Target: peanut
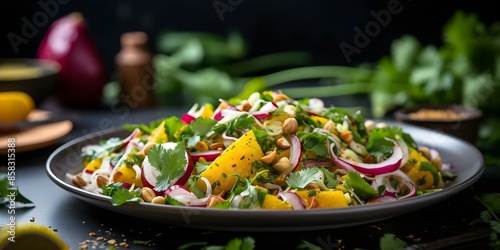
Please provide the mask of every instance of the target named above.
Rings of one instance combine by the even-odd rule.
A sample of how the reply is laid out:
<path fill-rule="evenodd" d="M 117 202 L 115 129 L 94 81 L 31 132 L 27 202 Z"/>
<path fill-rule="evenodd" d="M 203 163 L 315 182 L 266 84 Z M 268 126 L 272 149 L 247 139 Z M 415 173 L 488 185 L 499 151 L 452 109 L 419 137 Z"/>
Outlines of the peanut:
<path fill-rule="evenodd" d="M 340 133 L 340 137 L 344 142 L 349 143 L 353 140 L 353 135 L 352 131 L 348 130 L 345 130 Z"/>
<path fill-rule="evenodd" d="M 260 159 L 263 163 L 267 164 L 271 164 L 276 158 L 277 154 L 276 149 L 275 150 L 270 152 L 266 153 L 266 155 Z"/>
<path fill-rule="evenodd" d="M 283 123 L 282 131 L 287 134 L 291 134 L 297 132 L 298 128 L 298 123 L 296 119 L 294 118 L 287 118 Z"/>
<path fill-rule="evenodd" d="M 204 142 L 204 141 L 200 141 L 196 143 L 195 148 L 198 151 L 207 151 L 209 148 L 207 144 L 207 143 Z"/>
<path fill-rule="evenodd" d="M 215 150 L 224 149 L 225 146 L 224 143 L 220 142 L 215 142 L 217 143 L 212 143 L 209 147 L 210 149 Z"/>
<path fill-rule="evenodd" d="M 280 172 L 282 172 L 286 170 L 290 167 L 290 163 L 289 158 L 285 157 L 283 157 L 279 159 L 278 162 L 273 165 L 273 168 Z"/>
<path fill-rule="evenodd" d="M 165 198 L 162 196 L 158 196 L 154 197 L 151 201 L 151 203 L 158 204 L 165 204 Z"/>
<path fill-rule="evenodd" d="M 109 178 L 105 176 L 101 175 L 97 175 L 96 179 L 96 183 L 99 188 L 103 188 L 102 187 L 107 185 L 109 181 Z"/>
<path fill-rule="evenodd" d="M 249 111 L 251 108 L 252 107 L 250 103 L 248 102 L 250 101 L 244 100 L 241 103 L 241 111 Z"/>
<path fill-rule="evenodd" d="M 291 146 L 287 139 L 283 137 L 282 137 L 278 139 L 277 142 L 278 147 L 280 147 L 282 149 L 287 149 L 291 147 Z"/>
<path fill-rule="evenodd" d="M 74 177 L 73 175 L 72 182 L 73 184 L 81 188 L 85 187 L 87 184 L 85 180 L 80 176 L 79 175 L 75 175 Z"/>
<path fill-rule="evenodd" d="M 141 195 L 142 199 L 146 202 L 152 202 L 152 201 L 156 196 L 155 192 L 150 188 L 148 187 L 143 187 L 141 191 Z"/>

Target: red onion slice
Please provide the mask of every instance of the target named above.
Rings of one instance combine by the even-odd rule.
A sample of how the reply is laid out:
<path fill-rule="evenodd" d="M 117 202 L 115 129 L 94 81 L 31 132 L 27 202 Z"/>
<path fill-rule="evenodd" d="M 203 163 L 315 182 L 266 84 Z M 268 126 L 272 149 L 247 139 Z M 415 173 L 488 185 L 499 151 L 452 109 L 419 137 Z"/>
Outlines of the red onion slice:
<path fill-rule="evenodd" d="M 291 147 L 290 148 L 290 157 L 289 159 L 290 167 L 279 175 L 283 176 L 287 176 L 292 172 L 296 170 L 299 165 L 301 161 L 302 155 L 302 145 L 300 141 L 300 138 L 294 134 L 290 134 Z"/>
<path fill-rule="evenodd" d="M 306 208 L 306 204 L 305 203 L 299 195 L 294 192 L 290 191 L 283 191 L 276 194 L 280 197 L 286 202 L 290 204 L 293 208 L 295 210 L 302 210 Z"/>
<path fill-rule="evenodd" d="M 213 161 L 223 152 L 220 150 L 208 150 L 206 151 L 192 152 L 190 153 L 191 157 L 194 162 L 198 162 L 202 157 L 207 161 Z"/>
<path fill-rule="evenodd" d="M 402 150 L 397 143 L 393 141 L 394 145 L 393 149 L 393 153 L 390 157 L 383 161 L 378 163 L 369 164 L 365 163 L 360 163 L 356 162 L 336 156 L 335 154 L 331 154 L 335 163 L 344 163 L 350 166 L 359 172 L 366 175 L 373 176 L 393 172 L 399 169 L 403 165 L 401 165 L 404 155 Z"/>
<path fill-rule="evenodd" d="M 273 112 L 277 110 L 278 109 L 278 105 L 276 103 L 272 102 L 268 102 L 262 106 L 259 110 L 261 112 Z"/>
<path fill-rule="evenodd" d="M 372 187 L 378 190 L 381 185 L 385 185 L 386 189 L 383 195 L 389 195 L 394 197 L 398 199 L 403 199 L 416 196 L 417 192 L 416 186 L 413 182 L 410 177 L 400 170 L 396 170 L 396 171 L 389 173 L 378 175 L 375 178 L 372 182 Z M 401 184 L 407 186 L 409 190 L 409 193 L 403 196 L 399 196 L 400 189 L 399 187 L 395 188 L 391 185 L 389 177 L 393 176 L 401 179 Z"/>

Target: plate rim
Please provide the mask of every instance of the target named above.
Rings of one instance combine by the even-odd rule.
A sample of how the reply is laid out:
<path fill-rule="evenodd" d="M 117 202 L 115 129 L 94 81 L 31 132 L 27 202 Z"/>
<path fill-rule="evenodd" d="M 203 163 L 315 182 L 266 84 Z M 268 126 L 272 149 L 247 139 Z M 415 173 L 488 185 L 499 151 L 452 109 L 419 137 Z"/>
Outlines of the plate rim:
<path fill-rule="evenodd" d="M 52 152 L 46 161 L 46 174 L 56 185 L 78 198 L 93 205 L 118 213 L 149 220 L 160 221 L 147 214 L 133 214 L 134 209 L 139 211 L 170 215 L 173 213 L 178 215 L 189 214 L 200 215 L 201 218 L 194 217 L 197 223 L 209 217 L 237 218 L 242 215 L 249 216 L 259 216 L 260 220 L 265 221 L 269 219 L 273 221 L 299 216 L 304 216 L 316 218 L 326 216 L 333 216 L 345 214 L 349 214 L 362 216 L 365 212 L 378 212 L 396 206 L 405 211 L 370 220 L 343 223 L 335 225 L 329 224 L 323 224 L 305 223 L 305 225 L 287 226 L 282 225 L 270 226 L 265 223 L 251 226 L 245 225 L 227 227 L 208 223 L 195 224 L 177 220 L 167 220 L 161 222 L 181 226 L 203 229 L 216 230 L 249 231 L 306 231 L 339 228 L 365 224 L 390 218 L 418 210 L 449 198 L 475 183 L 483 174 L 485 170 L 484 159 L 479 150 L 474 146 L 462 139 L 439 131 L 395 121 L 388 121 L 380 120 L 388 124 L 400 126 L 419 130 L 423 132 L 439 133 L 446 137 L 456 140 L 475 151 L 475 155 L 480 156 L 474 174 L 460 182 L 452 185 L 441 191 L 404 200 L 400 200 L 393 203 L 372 204 L 365 206 L 351 206 L 343 208 L 328 208 L 309 210 L 262 210 L 212 209 L 192 207 L 182 207 L 144 203 L 138 204 L 127 203 L 120 206 L 113 206 L 110 202 L 111 198 L 82 189 L 68 183 L 54 174 L 51 168 L 51 163 L 57 155 L 70 147 L 75 146 L 96 137 L 110 138 L 113 134 L 130 132 L 121 127 L 116 127 L 94 132 L 72 140 L 62 145 Z M 422 206 L 421 202 L 427 204 Z"/>

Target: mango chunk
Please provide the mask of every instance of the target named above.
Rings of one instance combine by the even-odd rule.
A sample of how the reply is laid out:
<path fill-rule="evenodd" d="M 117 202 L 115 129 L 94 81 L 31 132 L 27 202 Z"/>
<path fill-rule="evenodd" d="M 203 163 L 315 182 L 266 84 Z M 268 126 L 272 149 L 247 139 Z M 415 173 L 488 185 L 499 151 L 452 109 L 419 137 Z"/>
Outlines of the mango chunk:
<path fill-rule="evenodd" d="M 280 209 L 284 210 L 288 209 L 292 209 L 292 206 L 288 203 L 278 198 L 277 196 L 273 195 L 267 194 L 264 199 L 262 206 L 263 209 Z"/>
<path fill-rule="evenodd" d="M 117 171 L 112 177 L 112 182 L 119 182 L 130 185 L 135 184 L 136 187 L 143 187 L 143 184 L 140 175 L 140 173 L 136 173 L 136 172 L 133 167 L 128 167 L 126 164 L 122 164 Z"/>
<path fill-rule="evenodd" d="M 213 194 L 218 194 L 224 191 L 230 191 L 234 185 L 238 178 L 231 175 L 239 175 L 242 179 L 254 177 L 256 173 L 253 169 L 253 163 L 263 157 L 264 155 L 252 130 L 250 130 L 233 143 L 221 153 L 221 155 L 215 159 L 205 171 L 199 175 L 208 179 L 213 188 Z M 205 183 L 199 179 L 197 183 L 201 190 L 205 191 L 206 189 Z"/>
<path fill-rule="evenodd" d="M 409 148 L 409 157 L 408 161 L 402 169 L 413 181 L 420 189 L 426 190 L 438 187 L 442 180 L 441 176 L 438 172 L 434 165 L 424 156 L 414 148 Z"/>
<path fill-rule="evenodd" d="M 149 136 L 147 143 L 152 142 L 160 144 L 166 142 L 167 142 L 167 134 L 166 136 L 164 125 L 165 127 L 165 121 L 162 121 L 159 126 L 154 129 Z"/>
<path fill-rule="evenodd" d="M 348 206 L 347 200 L 342 191 L 338 190 L 319 191 L 309 190 L 300 190 L 296 192 L 306 203 L 309 206 L 313 200 L 313 196 L 316 201 L 318 205 L 316 208 L 327 208 L 344 207 Z"/>

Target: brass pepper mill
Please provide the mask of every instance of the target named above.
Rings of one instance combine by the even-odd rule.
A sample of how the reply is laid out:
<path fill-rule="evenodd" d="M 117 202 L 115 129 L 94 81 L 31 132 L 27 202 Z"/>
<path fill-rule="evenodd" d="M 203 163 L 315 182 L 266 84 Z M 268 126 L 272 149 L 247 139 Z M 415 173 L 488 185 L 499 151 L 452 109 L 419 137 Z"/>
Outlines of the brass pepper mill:
<path fill-rule="evenodd" d="M 148 36 L 145 32 L 135 31 L 133 32 L 127 32 L 121 35 L 121 49 L 116 56 L 117 77 L 120 84 L 121 90 L 119 98 L 121 103 L 131 108 L 150 107 L 155 106 L 157 102 L 155 92 L 155 70 L 152 62 L 153 60 L 153 56 L 148 46 Z"/>

